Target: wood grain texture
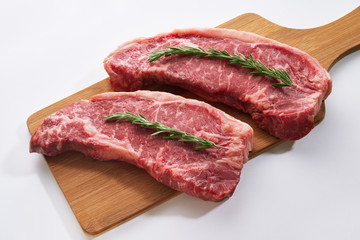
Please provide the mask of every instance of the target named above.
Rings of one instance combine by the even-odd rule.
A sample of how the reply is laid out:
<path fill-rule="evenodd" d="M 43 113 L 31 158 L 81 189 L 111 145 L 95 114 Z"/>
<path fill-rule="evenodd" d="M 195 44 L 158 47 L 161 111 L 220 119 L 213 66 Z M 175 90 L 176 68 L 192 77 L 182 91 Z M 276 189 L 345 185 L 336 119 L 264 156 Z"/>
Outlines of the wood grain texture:
<path fill-rule="evenodd" d="M 122 162 L 103 162 L 97 161 L 76 152 L 68 152 L 54 157 L 45 157 L 50 168 L 83 230 L 88 234 L 93 235 L 99 234 L 120 224 L 173 197 L 179 193 L 159 183 L 151 177 L 143 170 Z M 360 48 L 360 7 L 340 19 L 324 26 L 311 29 L 290 29 L 275 24 L 255 14 L 251 13 L 242 15 L 222 24 L 218 27 L 254 32 L 260 35 L 271 38 L 298 48 L 305 51 L 319 60 L 326 69 L 330 69 L 333 64 L 346 55 Z M 112 91 L 107 78 L 60 101 L 53 104 L 31 115 L 26 122 L 32 135 L 45 117 L 71 103 L 83 99 L 88 99 L 95 94 Z M 250 159 L 284 141 L 271 136 L 257 127 L 248 115 L 237 110 L 219 103 L 209 103 L 237 118 L 250 124 L 254 129 L 254 149 L 250 155 Z M 180 88 L 165 86 L 153 86 L 148 89 L 169 92 L 191 98 L 201 99 L 201 98 Z M 318 123 L 322 120 L 325 114 L 324 103 L 316 120 Z"/>

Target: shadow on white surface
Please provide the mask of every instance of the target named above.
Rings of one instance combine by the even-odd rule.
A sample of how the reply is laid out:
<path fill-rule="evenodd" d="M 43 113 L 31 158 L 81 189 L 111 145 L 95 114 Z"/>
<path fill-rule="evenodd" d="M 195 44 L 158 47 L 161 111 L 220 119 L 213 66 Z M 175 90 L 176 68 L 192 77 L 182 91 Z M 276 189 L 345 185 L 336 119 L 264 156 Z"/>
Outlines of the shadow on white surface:
<path fill-rule="evenodd" d="M 42 156 L 39 154 L 29 154 L 29 146 L 31 135 L 28 130 L 25 121 L 16 127 L 15 138 L 15 143 L 11 148 L 7 150 L 7 154 L 5 157 L 5 161 L 1 167 L 7 175 L 15 177 L 23 177 L 28 176 L 33 174 L 37 174 L 37 167 L 35 163 L 41 161 Z"/>
<path fill-rule="evenodd" d="M 227 199 L 220 202 L 216 202 L 204 201 L 195 197 L 188 195 L 182 192 L 181 194 L 166 202 L 156 207 L 145 213 L 146 216 L 152 217 L 159 216 L 163 217 L 167 216 L 171 216 L 195 219 L 203 216 L 207 214 L 213 210 L 220 205 L 227 201 Z"/>

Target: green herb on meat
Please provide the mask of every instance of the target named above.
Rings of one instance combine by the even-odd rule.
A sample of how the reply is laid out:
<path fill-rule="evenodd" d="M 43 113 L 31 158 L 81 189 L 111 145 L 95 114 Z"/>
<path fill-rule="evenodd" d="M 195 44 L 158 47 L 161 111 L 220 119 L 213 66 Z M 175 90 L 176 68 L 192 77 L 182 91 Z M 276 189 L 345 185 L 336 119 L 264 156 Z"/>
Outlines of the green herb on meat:
<path fill-rule="evenodd" d="M 196 143 L 194 150 L 198 150 L 212 148 L 216 147 L 221 148 L 228 149 L 217 145 L 213 142 L 207 139 L 199 137 L 196 137 L 190 134 L 177 129 L 171 128 L 161 123 L 157 122 L 153 122 L 149 121 L 141 114 L 136 115 L 136 114 L 130 112 L 124 113 L 118 112 L 118 113 L 110 115 L 105 116 L 104 119 L 106 121 L 114 121 L 118 122 L 124 120 L 129 120 L 132 124 L 136 124 L 142 127 L 147 128 L 158 130 L 156 132 L 151 134 L 152 137 L 161 133 L 167 133 L 170 135 L 162 137 L 165 139 L 176 139 L 182 142 L 192 142 Z"/>
<path fill-rule="evenodd" d="M 174 55 L 192 55 L 200 58 L 202 57 L 212 59 L 220 59 L 229 60 L 229 64 L 238 64 L 245 68 L 256 69 L 257 71 L 250 72 L 253 74 L 260 75 L 265 75 L 269 77 L 281 80 L 282 83 L 273 83 L 272 86 L 284 87 L 288 87 L 295 86 L 292 81 L 288 73 L 282 68 L 278 69 L 265 67 L 265 65 L 258 60 L 253 59 L 251 53 L 248 58 L 241 53 L 237 51 L 235 55 L 231 55 L 225 50 L 219 51 L 209 47 L 208 51 L 207 51 L 201 47 L 196 48 L 187 46 L 183 47 L 176 47 L 166 46 L 165 49 L 158 50 L 153 52 L 148 59 L 148 62 L 152 62 L 158 59 L 163 56 L 168 57 Z"/>

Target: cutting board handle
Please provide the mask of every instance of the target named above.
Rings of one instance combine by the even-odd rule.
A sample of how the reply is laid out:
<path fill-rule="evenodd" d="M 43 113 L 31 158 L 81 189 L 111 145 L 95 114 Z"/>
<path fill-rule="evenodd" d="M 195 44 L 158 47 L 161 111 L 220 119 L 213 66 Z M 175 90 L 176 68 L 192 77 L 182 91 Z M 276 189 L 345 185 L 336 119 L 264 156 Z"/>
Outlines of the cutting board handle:
<path fill-rule="evenodd" d="M 329 70 L 335 63 L 345 56 L 355 51 L 360 49 L 360 6 L 348 14 L 337 20 L 323 26 L 311 29 L 305 29 L 307 36 L 313 36 L 311 40 L 314 46 L 314 51 L 308 51 L 308 53 L 318 59 L 323 66 L 325 68 Z"/>
<path fill-rule="evenodd" d="M 278 25 L 254 13 L 247 13 L 239 16 L 225 23 L 218 26 L 219 27 L 229 28 L 251 32 L 264 36 L 303 50 L 318 60 L 324 68 L 328 70 L 339 60 L 343 57 L 355 51 L 360 49 L 360 6 L 354 10 L 341 18 L 330 23 L 319 27 L 307 29 L 301 29 L 289 28 Z"/>

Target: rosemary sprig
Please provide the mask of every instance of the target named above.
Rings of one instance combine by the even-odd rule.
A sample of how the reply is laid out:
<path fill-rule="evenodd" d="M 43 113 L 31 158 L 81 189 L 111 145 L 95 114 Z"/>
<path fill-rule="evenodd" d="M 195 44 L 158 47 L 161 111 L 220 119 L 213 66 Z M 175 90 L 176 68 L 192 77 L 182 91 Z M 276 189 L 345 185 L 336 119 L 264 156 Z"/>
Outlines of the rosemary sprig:
<path fill-rule="evenodd" d="M 157 131 L 150 136 L 154 136 L 163 133 L 169 133 L 169 135 L 162 138 L 167 139 L 176 139 L 182 142 L 195 142 L 196 144 L 194 150 L 198 150 L 212 148 L 217 147 L 227 149 L 226 147 L 218 146 L 213 142 L 207 139 L 199 137 L 196 137 L 190 134 L 177 129 L 171 128 L 161 123 L 157 122 L 153 122 L 149 121 L 141 114 L 136 115 L 136 114 L 130 112 L 124 113 L 118 112 L 118 113 L 110 115 L 105 116 L 104 119 L 106 121 L 114 121 L 118 122 L 123 120 L 127 120 L 134 124 L 140 125 L 140 126 L 145 128 L 156 129 Z"/>
<path fill-rule="evenodd" d="M 231 55 L 225 50 L 219 51 L 209 47 L 208 51 L 207 51 L 201 47 L 196 48 L 187 46 L 183 47 L 177 47 L 165 46 L 165 49 L 163 49 L 152 52 L 148 59 L 148 62 L 152 62 L 158 59 L 163 56 L 168 57 L 174 55 L 192 55 L 198 57 L 203 57 L 211 59 L 220 59 L 229 60 L 229 64 L 238 64 L 245 68 L 257 69 L 257 71 L 250 72 L 253 74 L 260 75 L 265 75 L 282 81 L 282 83 L 273 83 L 272 86 L 284 87 L 288 87 L 295 86 L 292 81 L 288 73 L 282 68 L 278 69 L 265 67 L 265 65 L 258 60 L 253 59 L 251 53 L 247 59 L 242 53 L 237 51 L 235 55 Z"/>

